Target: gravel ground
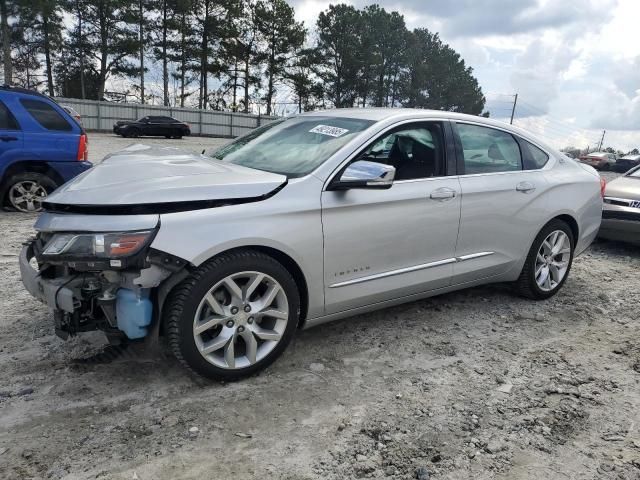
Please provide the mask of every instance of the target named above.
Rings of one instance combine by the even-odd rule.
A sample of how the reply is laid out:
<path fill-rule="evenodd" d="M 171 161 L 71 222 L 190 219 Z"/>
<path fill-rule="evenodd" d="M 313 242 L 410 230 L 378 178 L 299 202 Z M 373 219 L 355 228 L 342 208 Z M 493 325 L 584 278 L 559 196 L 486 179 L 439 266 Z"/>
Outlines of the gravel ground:
<path fill-rule="evenodd" d="M 185 149 L 199 153 L 204 149 L 208 149 L 219 146 L 230 141 L 230 139 L 206 137 L 184 137 L 181 139 L 166 139 L 163 137 L 144 137 L 136 139 L 126 138 L 113 134 L 107 133 L 88 132 L 89 146 L 89 160 L 95 163 L 99 163 L 106 154 L 122 149 L 132 144 L 138 143 L 176 147 Z"/>
<path fill-rule="evenodd" d="M 471 289 L 372 313 L 299 333 L 283 357 L 261 375 L 233 384 L 210 383 L 190 376 L 165 351 L 145 359 L 134 351 L 108 365 L 85 365 L 72 360 L 95 352 L 103 342 L 100 335 L 81 336 L 66 343 L 54 336 L 49 312 L 25 292 L 20 282 L 16 255 L 23 240 L 31 234 L 34 217 L 0 212 L 0 228 L 4 236 L 0 254 L 0 479 L 188 479 L 271 478 L 284 480 L 361 478 L 424 479 L 640 479 L 640 358 L 638 305 L 640 301 L 640 251 L 614 242 L 597 243 L 576 260 L 565 288 L 550 301 L 534 302 L 516 297 L 503 285 Z"/>

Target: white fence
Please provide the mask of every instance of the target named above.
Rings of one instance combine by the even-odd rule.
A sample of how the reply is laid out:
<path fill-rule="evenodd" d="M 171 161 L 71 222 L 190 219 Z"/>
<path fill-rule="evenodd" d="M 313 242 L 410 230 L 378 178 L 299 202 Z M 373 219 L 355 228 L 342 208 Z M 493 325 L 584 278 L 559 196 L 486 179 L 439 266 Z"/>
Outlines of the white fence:
<path fill-rule="evenodd" d="M 148 115 L 159 116 L 169 116 L 181 121 L 186 122 L 190 125 L 192 135 L 203 136 L 230 137 L 237 137 L 277 118 L 258 115 L 186 108 L 157 106 L 128 103 L 118 103 L 66 98 L 56 98 L 59 104 L 70 106 L 81 115 L 83 125 L 87 130 L 102 131 L 112 131 L 113 125 L 117 120 L 136 120 Z"/>

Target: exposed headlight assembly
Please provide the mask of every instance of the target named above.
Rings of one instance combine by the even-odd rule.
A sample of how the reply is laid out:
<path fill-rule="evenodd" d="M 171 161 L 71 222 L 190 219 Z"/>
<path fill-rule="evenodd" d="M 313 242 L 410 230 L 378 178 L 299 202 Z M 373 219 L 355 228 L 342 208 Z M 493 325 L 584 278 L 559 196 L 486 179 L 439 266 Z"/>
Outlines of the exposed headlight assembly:
<path fill-rule="evenodd" d="M 127 232 L 95 233 L 56 233 L 46 244 L 41 255 L 48 256 L 69 257 L 83 259 L 117 259 L 130 257 L 138 253 L 149 244 L 155 231 Z"/>

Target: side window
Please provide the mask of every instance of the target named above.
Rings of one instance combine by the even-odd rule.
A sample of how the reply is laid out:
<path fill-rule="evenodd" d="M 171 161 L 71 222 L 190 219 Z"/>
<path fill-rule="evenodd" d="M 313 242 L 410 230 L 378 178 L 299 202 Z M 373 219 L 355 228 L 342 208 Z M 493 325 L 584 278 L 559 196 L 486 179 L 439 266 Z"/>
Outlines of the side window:
<path fill-rule="evenodd" d="M 524 150 L 524 170 L 530 170 L 539 169 L 545 166 L 549 159 L 549 156 L 543 151 L 539 148 L 526 141 L 527 140 L 520 139 L 521 144 Z"/>
<path fill-rule="evenodd" d="M 30 115 L 43 127 L 48 130 L 55 131 L 71 131 L 72 127 L 67 120 L 50 105 L 44 101 L 22 98 L 20 102 Z"/>
<path fill-rule="evenodd" d="M 9 110 L 4 104 L 5 103 L 0 102 L 0 130 L 18 130 L 20 129 L 13 115 Z"/>
<path fill-rule="evenodd" d="M 445 175 L 445 162 L 443 129 L 441 124 L 437 122 L 424 122 L 411 124 L 397 128 L 379 138 L 359 155 L 355 160 L 366 160 L 390 165 L 396 168 L 395 180 L 402 180 L 419 179 Z"/>
<path fill-rule="evenodd" d="M 510 171 L 517 171 L 522 169 L 522 160 L 519 145 L 511 134 L 488 127 L 458 123 L 457 128 L 462 145 L 466 174 L 492 173 Z"/>

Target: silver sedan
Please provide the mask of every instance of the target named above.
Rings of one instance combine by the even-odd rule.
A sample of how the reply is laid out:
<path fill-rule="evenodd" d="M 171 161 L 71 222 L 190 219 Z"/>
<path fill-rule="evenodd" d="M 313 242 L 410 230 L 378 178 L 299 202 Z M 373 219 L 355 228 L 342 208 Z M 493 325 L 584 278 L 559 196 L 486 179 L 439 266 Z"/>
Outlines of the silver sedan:
<path fill-rule="evenodd" d="M 640 164 L 619 177 L 610 182 L 606 187 L 604 201 L 603 218 L 599 236 L 605 239 L 623 241 L 631 244 L 640 245 Z"/>
<path fill-rule="evenodd" d="M 259 371 L 279 357 L 297 330 L 381 308 L 481 284 L 509 281 L 521 295 L 538 300 L 556 295 L 567 279 L 574 256 L 585 250 L 596 236 L 601 220 L 603 187 L 594 169 L 566 157 L 527 132 L 489 119 L 438 111 L 395 109 L 349 109 L 310 113 L 266 125 L 205 156 L 172 149 L 134 145 L 114 155 L 49 196 L 37 225 L 38 237 L 23 249 L 21 260 L 23 283 L 32 294 L 52 307 L 58 335 L 64 337 L 88 330 L 103 329 L 112 342 L 153 341 L 164 334 L 178 359 L 199 374 L 218 379 L 234 379 Z M 32 268 L 34 256 L 40 270 Z"/>

